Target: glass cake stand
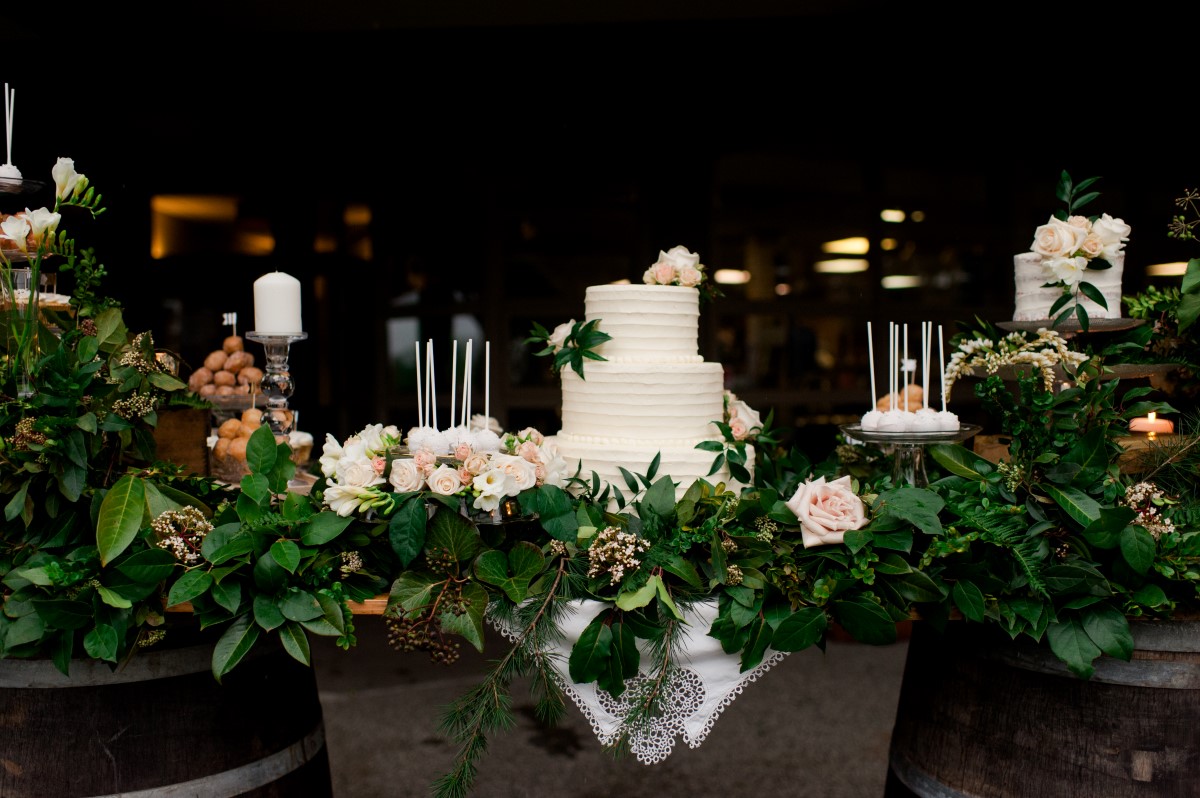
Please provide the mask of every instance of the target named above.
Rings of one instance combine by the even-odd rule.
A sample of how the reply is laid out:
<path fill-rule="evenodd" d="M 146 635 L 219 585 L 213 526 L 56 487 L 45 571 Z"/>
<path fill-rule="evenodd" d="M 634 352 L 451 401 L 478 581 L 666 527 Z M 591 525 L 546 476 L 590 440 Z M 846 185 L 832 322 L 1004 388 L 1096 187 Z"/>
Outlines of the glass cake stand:
<path fill-rule="evenodd" d="M 890 448 L 894 456 L 893 481 L 895 485 L 907 484 L 916 487 L 927 487 L 928 481 L 924 465 L 924 454 L 925 446 L 932 443 L 959 443 L 972 437 L 982 430 L 982 426 L 973 424 L 961 424 L 957 430 L 922 432 L 884 432 L 863 430 L 860 423 L 840 425 L 841 431 L 849 438 Z"/>

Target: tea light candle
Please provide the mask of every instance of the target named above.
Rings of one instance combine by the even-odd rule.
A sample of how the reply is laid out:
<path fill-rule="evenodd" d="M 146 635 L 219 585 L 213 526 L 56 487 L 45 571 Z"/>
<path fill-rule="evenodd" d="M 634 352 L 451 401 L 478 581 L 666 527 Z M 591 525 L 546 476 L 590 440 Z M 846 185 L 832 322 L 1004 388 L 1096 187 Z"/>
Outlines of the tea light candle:
<path fill-rule="evenodd" d="M 262 334 L 296 334 L 303 331 L 301 316 L 301 286 L 300 281 L 288 274 L 276 271 L 262 276 L 254 283 L 255 332 Z"/>
<path fill-rule="evenodd" d="M 1130 421 L 1129 428 L 1130 432 L 1143 432 L 1153 434 L 1172 434 L 1174 431 L 1174 426 L 1172 421 L 1165 419 L 1158 419 L 1155 412 L 1149 412 L 1146 417 L 1135 418 Z"/>

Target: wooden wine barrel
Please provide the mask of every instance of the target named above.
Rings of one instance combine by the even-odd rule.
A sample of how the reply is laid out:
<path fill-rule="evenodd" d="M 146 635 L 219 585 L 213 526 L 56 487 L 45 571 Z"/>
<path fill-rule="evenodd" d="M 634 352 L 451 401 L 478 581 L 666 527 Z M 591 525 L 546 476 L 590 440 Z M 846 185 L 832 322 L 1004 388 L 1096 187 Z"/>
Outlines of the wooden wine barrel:
<path fill-rule="evenodd" d="M 140 652 L 116 672 L 96 661 L 73 661 L 69 679 L 44 660 L 0 660 L 0 796 L 7 798 L 134 798 L 331 796 L 332 791 L 322 715 L 314 673 L 276 647 L 253 652 L 218 684 L 211 673 L 211 644 L 169 650 Z"/>
<path fill-rule="evenodd" d="M 1102 796 L 1106 798 L 1200 795 L 1200 621 L 1134 622 L 1135 653 L 1130 663 L 1106 657 L 1097 660 L 1091 680 L 1078 679 L 1045 647 L 1009 639 L 995 630 L 953 621 L 943 635 L 923 622 L 914 624 L 891 742 L 889 772 L 884 796 L 935 798 L 1013 798 L 1029 796 Z"/>

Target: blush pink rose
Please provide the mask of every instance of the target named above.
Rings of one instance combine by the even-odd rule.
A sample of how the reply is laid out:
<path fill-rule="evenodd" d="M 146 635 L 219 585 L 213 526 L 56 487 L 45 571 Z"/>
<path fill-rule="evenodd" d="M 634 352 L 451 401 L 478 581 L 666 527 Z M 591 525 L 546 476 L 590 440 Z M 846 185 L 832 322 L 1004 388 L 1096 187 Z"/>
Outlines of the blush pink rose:
<path fill-rule="evenodd" d="M 845 531 L 863 528 L 866 522 L 865 507 L 862 501 L 853 491 L 849 475 L 827 483 L 823 476 L 802 484 L 791 499 L 785 503 L 794 512 L 800 523 L 804 547 L 842 543 Z"/>
<path fill-rule="evenodd" d="M 655 284 L 668 285 L 674 282 L 676 278 L 676 271 L 674 265 L 667 262 L 659 261 L 650 267 Z"/>

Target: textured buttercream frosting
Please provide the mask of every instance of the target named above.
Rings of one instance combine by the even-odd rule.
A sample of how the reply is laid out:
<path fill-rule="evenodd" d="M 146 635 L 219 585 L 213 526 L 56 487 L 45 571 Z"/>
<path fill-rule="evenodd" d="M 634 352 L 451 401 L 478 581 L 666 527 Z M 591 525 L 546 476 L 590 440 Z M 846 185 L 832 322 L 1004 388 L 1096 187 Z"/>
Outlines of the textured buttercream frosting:
<path fill-rule="evenodd" d="M 722 439 L 714 422 L 724 419 L 724 384 L 722 364 L 704 362 L 698 353 L 699 292 L 694 288 L 654 285 L 607 285 L 588 287 L 585 296 L 586 321 L 599 320 L 598 329 L 613 337 L 596 349 L 606 361 L 585 361 L 583 379 L 570 369 L 562 369 L 562 428 L 554 441 L 570 466 L 581 465 L 581 478 L 590 481 L 593 470 L 605 483 L 612 483 L 628 495 L 628 488 L 619 468 L 644 474 L 656 455 L 660 458 L 657 476 L 668 475 L 678 483 L 679 496 L 699 477 L 713 484 L 731 482 L 727 467 L 709 476 L 716 453 L 694 448 L 703 441 Z"/>
<path fill-rule="evenodd" d="M 1050 309 L 1062 295 L 1062 288 L 1058 286 L 1045 287 L 1047 282 L 1055 282 L 1057 278 L 1043 263 L 1040 255 L 1032 251 L 1014 255 L 1015 304 L 1013 321 L 1036 321 L 1050 318 Z M 1100 270 L 1086 269 L 1080 280 L 1090 283 L 1100 290 L 1108 306 L 1106 310 L 1090 299 L 1083 297 L 1081 303 L 1091 319 L 1120 318 L 1124 256 L 1122 251 L 1110 260 L 1111 268 Z M 1059 312 L 1065 312 L 1068 306 L 1064 306 Z"/>

